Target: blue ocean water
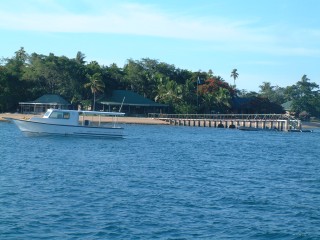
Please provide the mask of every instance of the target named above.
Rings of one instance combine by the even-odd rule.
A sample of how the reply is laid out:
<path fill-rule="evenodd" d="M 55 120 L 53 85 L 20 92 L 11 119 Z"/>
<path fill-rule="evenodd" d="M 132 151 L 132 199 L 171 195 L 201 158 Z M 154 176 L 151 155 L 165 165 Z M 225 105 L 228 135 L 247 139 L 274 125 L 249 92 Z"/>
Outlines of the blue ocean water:
<path fill-rule="evenodd" d="M 13 124 L 0 123 L 0 239 L 320 239 L 320 132 L 306 133 L 262 132 L 245 132 L 237 130 L 193 127 L 125 125 L 126 138 L 122 139 L 86 139 L 67 137 L 24 137 Z"/>

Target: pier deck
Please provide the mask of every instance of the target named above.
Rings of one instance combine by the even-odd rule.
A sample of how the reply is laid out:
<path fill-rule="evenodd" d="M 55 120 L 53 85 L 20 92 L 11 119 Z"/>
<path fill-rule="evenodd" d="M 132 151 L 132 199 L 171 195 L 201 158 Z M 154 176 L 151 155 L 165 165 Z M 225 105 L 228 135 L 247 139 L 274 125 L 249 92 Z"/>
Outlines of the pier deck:
<path fill-rule="evenodd" d="M 301 121 L 296 119 L 289 115 L 285 114 L 164 114 L 150 113 L 149 117 L 165 121 L 172 125 L 185 126 L 210 127 L 223 128 L 241 128 L 239 127 L 256 128 L 257 130 L 270 129 L 274 129 L 280 131 L 301 130 Z"/>

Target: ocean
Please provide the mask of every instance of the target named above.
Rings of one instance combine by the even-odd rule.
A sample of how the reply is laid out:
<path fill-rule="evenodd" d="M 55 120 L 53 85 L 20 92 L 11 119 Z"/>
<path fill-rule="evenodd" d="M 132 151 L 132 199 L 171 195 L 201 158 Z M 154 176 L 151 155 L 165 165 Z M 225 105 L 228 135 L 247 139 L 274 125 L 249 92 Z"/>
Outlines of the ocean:
<path fill-rule="evenodd" d="M 85 139 L 69 137 L 25 137 L 13 124 L 0 122 L 0 239 L 257 239 L 320 239 L 320 132 L 306 133 L 266 132 L 247 132 L 238 130 L 196 127 L 142 125 L 124 125 L 126 137 L 122 139 Z"/>

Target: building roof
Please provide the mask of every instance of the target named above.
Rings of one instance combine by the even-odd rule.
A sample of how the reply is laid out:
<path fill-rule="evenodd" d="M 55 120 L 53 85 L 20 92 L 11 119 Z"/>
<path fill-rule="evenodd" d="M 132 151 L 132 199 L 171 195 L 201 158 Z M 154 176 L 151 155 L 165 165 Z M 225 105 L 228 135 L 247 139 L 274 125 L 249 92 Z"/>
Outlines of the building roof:
<path fill-rule="evenodd" d="M 42 96 L 33 101 L 23 102 L 18 103 L 21 104 L 39 104 L 56 105 L 71 105 L 67 101 L 60 96 L 58 95 L 50 94 L 46 94 Z"/>
<path fill-rule="evenodd" d="M 235 97 L 232 99 L 233 107 L 233 108 L 237 109 L 246 108 L 251 108 L 252 102 L 257 98 L 255 97 Z"/>
<path fill-rule="evenodd" d="M 292 109 L 292 105 L 293 101 L 288 101 L 284 103 L 280 106 L 282 106 L 284 110 L 289 111 L 293 110 Z"/>
<path fill-rule="evenodd" d="M 100 103 L 106 105 L 123 105 L 132 106 L 137 106 L 158 107 L 166 107 L 169 105 L 157 103 L 134 92 L 126 90 L 114 90 L 112 93 L 111 97 L 109 97 L 99 100 Z"/>

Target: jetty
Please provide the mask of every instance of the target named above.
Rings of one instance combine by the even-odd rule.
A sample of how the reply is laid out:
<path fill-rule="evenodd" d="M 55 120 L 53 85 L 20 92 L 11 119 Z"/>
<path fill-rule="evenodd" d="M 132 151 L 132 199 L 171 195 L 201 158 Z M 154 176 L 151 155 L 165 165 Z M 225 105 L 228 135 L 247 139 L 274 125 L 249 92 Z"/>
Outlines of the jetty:
<path fill-rule="evenodd" d="M 302 129 L 301 123 L 302 122 L 287 114 L 172 114 L 150 113 L 147 117 L 161 120 L 167 122 L 172 125 L 183 126 L 205 127 L 224 128 L 241 128 L 261 130 L 295 131 Z"/>

